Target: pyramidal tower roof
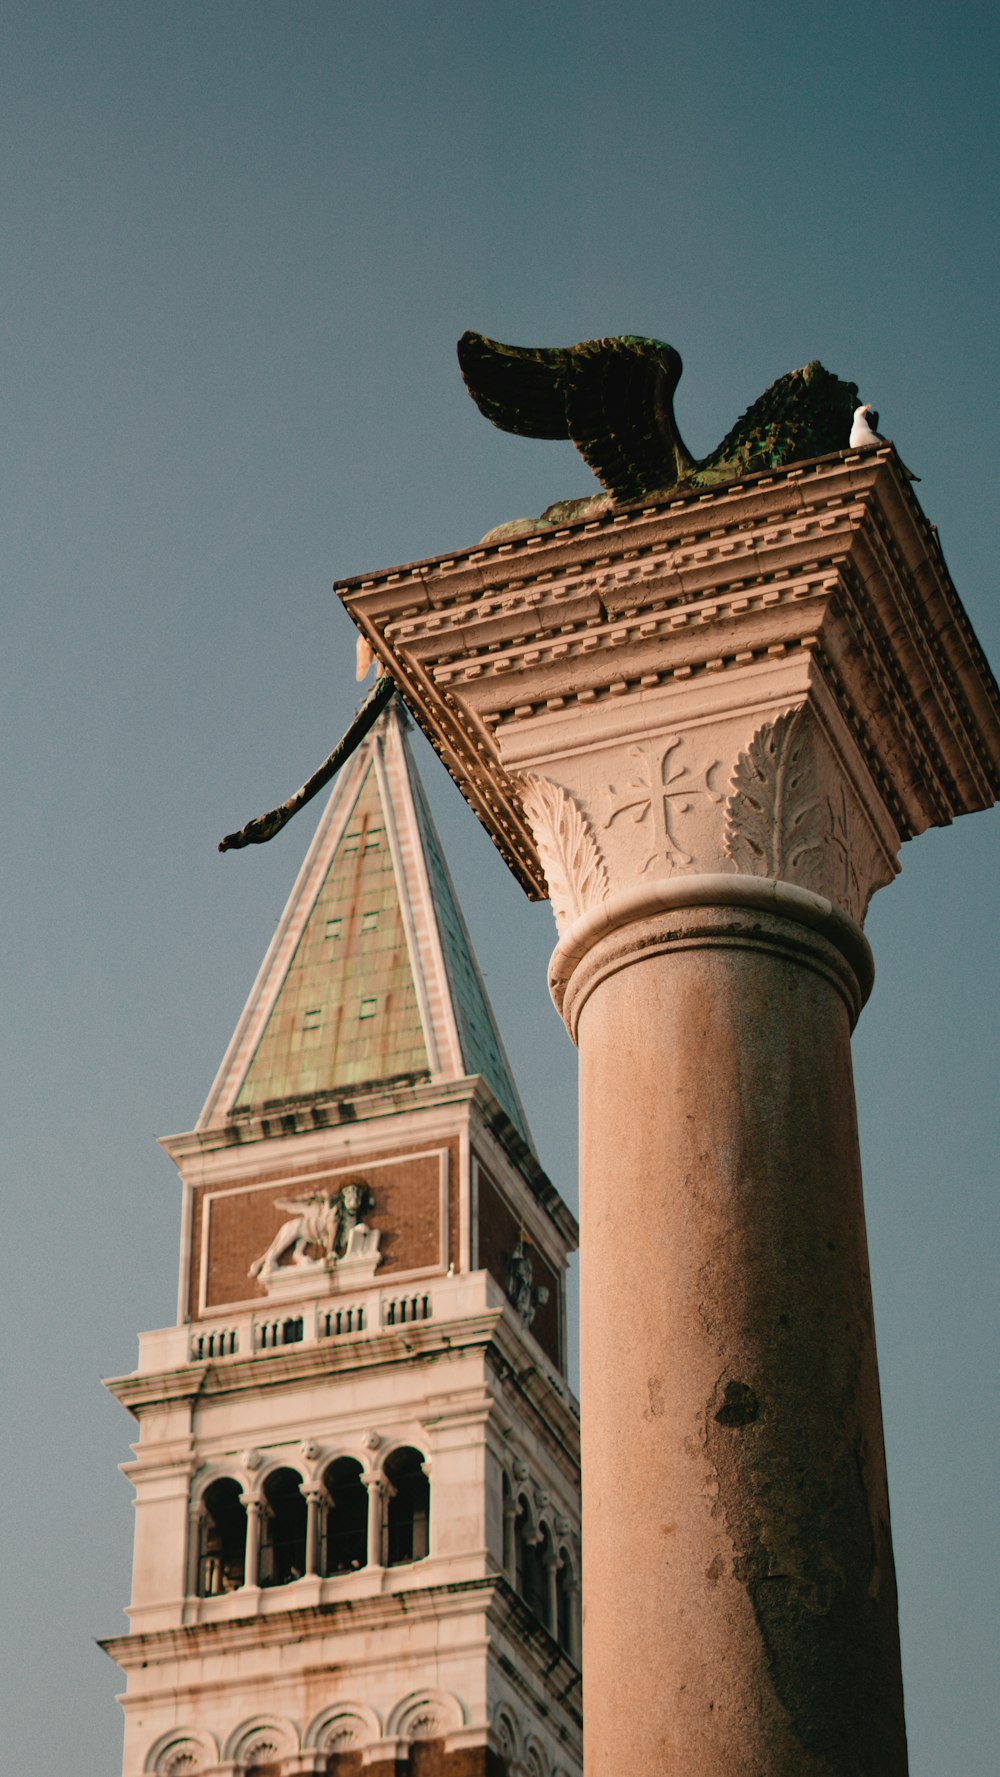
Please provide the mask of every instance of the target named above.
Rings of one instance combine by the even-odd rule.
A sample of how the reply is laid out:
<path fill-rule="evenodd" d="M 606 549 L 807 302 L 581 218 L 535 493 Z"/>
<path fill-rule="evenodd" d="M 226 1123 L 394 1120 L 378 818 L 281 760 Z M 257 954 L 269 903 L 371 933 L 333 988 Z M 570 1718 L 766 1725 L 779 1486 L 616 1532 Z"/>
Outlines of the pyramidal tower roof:
<path fill-rule="evenodd" d="M 271 1106 L 480 1075 L 522 1138 L 530 1144 L 527 1124 L 407 740 L 407 720 L 396 697 L 336 780 L 327 807 L 201 1116 L 198 1130 Z"/>

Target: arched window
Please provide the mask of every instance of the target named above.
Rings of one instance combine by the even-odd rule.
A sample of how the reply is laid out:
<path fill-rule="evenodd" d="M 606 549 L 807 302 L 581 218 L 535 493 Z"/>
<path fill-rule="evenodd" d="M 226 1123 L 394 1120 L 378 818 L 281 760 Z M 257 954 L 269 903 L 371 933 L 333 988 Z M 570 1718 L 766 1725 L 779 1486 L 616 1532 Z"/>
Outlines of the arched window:
<path fill-rule="evenodd" d="M 301 1475 L 291 1468 L 280 1468 L 268 1476 L 263 1487 L 264 1511 L 261 1534 L 259 1583 L 263 1587 L 283 1585 L 301 1577 L 305 1570 L 307 1507 L 301 1488 Z"/>
<path fill-rule="evenodd" d="M 201 1597 L 219 1596 L 237 1589 L 244 1584 L 247 1523 L 245 1507 L 242 1503 L 240 1483 L 227 1476 L 212 1483 L 203 1496 L 199 1535 L 197 1590 Z"/>
<path fill-rule="evenodd" d="M 368 1492 L 362 1480 L 362 1464 L 349 1458 L 340 1458 L 329 1467 L 324 1476 L 324 1488 L 329 1502 L 324 1513 L 321 1570 L 324 1575 L 350 1572 L 364 1567 L 367 1561 L 368 1511 Z"/>
<path fill-rule="evenodd" d="M 423 1471 L 423 1456 L 415 1449 L 407 1447 L 392 1452 L 385 1465 L 385 1473 L 390 1486 L 386 1513 L 385 1566 L 395 1566 L 427 1557 L 429 1546 L 429 1482 Z"/>

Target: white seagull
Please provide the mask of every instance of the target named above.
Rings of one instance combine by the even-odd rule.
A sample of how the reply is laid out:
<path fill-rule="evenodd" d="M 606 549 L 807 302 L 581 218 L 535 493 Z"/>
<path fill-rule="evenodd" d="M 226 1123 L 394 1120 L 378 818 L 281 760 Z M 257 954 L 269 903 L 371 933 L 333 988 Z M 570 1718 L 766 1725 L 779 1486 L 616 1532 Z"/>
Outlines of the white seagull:
<path fill-rule="evenodd" d="M 858 406 L 854 413 L 849 442 L 851 448 L 859 448 L 872 445 L 886 441 L 877 430 L 879 415 L 868 403 Z"/>
<path fill-rule="evenodd" d="M 859 406 L 854 412 L 849 441 L 850 448 L 857 449 L 891 441 L 886 439 L 877 430 L 879 414 L 870 404 L 865 403 Z M 902 465 L 910 481 L 917 481 L 920 479 Z"/>

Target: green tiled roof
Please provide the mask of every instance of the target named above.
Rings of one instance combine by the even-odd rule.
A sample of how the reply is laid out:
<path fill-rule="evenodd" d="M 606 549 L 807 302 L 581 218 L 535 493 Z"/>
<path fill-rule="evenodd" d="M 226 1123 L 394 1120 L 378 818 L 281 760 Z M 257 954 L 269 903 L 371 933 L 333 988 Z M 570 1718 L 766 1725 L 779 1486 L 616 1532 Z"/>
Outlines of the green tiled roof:
<path fill-rule="evenodd" d="M 523 1115 L 471 945 L 419 780 L 413 772 L 411 778 L 423 852 L 425 857 L 464 1064 L 468 1074 L 480 1074 L 522 1137 L 530 1142 Z"/>
<path fill-rule="evenodd" d="M 381 803 L 374 768 L 370 764 L 235 1102 L 239 1108 L 429 1072 L 429 1063 Z"/>
<path fill-rule="evenodd" d="M 406 740 L 404 716 L 392 703 L 339 779 L 201 1120 L 209 1127 L 223 1106 L 226 1114 L 414 1081 L 480 1075 L 522 1138 L 530 1145 L 530 1136 L 435 829 Z"/>

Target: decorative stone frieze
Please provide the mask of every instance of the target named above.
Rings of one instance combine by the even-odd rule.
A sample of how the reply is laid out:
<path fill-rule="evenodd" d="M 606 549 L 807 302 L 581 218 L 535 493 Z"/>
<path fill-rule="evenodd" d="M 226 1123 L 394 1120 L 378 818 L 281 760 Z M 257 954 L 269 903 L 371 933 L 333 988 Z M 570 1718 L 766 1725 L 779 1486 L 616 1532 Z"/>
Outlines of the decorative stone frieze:
<path fill-rule="evenodd" d="M 375 1711 L 363 1704 L 342 1702 L 325 1709 L 311 1723 L 303 1738 L 303 1743 L 306 1748 L 319 1750 L 327 1754 L 352 1751 L 374 1743 L 381 1737 L 381 1724 Z"/>
<path fill-rule="evenodd" d="M 218 1759 L 218 1742 L 209 1733 L 183 1730 L 170 1730 L 150 1748 L 145 1770 L 160 1777 L 188 1777 L 188 1773 L 202 1773 L 215 1766 Z"/>

